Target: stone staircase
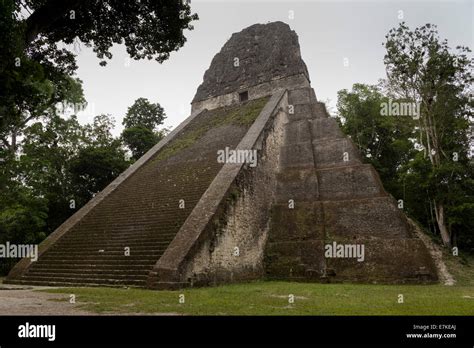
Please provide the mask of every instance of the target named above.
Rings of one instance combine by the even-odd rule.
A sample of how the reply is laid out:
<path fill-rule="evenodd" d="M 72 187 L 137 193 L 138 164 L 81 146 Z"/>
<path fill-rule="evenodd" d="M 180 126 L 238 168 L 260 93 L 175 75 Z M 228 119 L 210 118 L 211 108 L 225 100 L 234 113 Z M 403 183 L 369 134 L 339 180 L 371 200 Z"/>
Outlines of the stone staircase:
<path fill-rule="evenodd" d="M 414 236 L 403 214 L 397 207 L 393 198 L 385 192 L 376 172 L 371 165 L 363 164 L 353 141 L 343 135 L 335 119 L 330 118 L 323 103 L 318 102 L 311 87 L 289 91 L 289 120 L 285 127 L 285 138 L 280 155 L 280 170 L 277 180 L 276 202 L 272 208 L 270 230 L 265 252 L 264 261 L 267 279 L 310 281 L 413 282 L 436 280 L 436 271 L 429 255 L 421 241 Z M 325 246 L 334 242 L 341 244 L 363 244 L 365 249 L 365 260 L 360 262 L 353 258 L 325 258 Z"/>
<path fill-rule="evenodd" d="M 148 274 L 173 239 L 184 222 L 223 165 L 217 162 L 216 151 L 227 147 L 234 148 L 245 134 L 251 124 L 265 104 L 266 99 L 254 101 L 235 107 L 228 107 L 202 112 L 167 145 L 149 160 L 94 208 L 55 243 L 19 277 L 9 277 L 5 283 L 56 286 L 122 286 L 145 287 Z"/>

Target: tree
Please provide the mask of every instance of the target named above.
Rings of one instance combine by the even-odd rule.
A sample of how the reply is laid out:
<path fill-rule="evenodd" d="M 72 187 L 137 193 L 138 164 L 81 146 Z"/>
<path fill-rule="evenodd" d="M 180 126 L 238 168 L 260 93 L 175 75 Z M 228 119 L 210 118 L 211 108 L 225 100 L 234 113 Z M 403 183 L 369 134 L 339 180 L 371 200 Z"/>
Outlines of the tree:
<path fill-rule="evenodd" d="M 40 241 L 76 210 L 88 201 L 92 194 L 102 189 L 130 164 L 125 159 L 120 139 L 113 138 L 110 131 L 113 124 L 109 116 L 97 116 L 93 125 L 80 126 L 74 117 L 68 120 L 61 118 L 63 105 L 84 106 L 86 102 L 83 95 L 82 82 L 74 75 L 77 68 L 75 55 L 63 45 L 83 43 L 94 50 L 102 66 L 111 58 L 110 48 L 115 44 L 124 44 L 130 57 L 134 59 L 154 59 L 160 63 L 169 58 L 170 53 L 181 48 L 186 41 L 184 30 L 192 30 L 191 21 L 197 19 L 197 14 L 191 14 L 188 2 L 159 0 L 135 0 L 127 1 L 105 0 L 1 0 L 0 8 L 0 237 L 17 242 Z M 75 199 L 75 209 L 71 209 L 70 199 Z"/>
<path fill-rule="evenodd" d="M 43 39 L 48 46 L 61 41 L 67 44 L 72 44 L 76 38 L 88 46 L 92 46 L 99 58 L 111 58 L 110 48 L 115 44 L 120 44 L 124 43 L 130 56 L 135 59 L 154 59 L 161 62 L 169 58 L 170 52 L 177 50 L 187 41 L 183 34 L 184 29 L 192 30 L 191 21 L 199 19 L 197 15 L 191 13 L 188 1 L 162 0 L 143 0 L 125 1 L 103 0 L 26 0 L 18 2 L 26 9 L 32 11 L 31 15 L 22 21 L 24 28 L 24 42 L 26 47 L 39 38 Z"/>
<path fill-rule="evenodd" d="M 58 44 L 71 44 L 81 42 L 93 49 L 101 60 L 100 65 L 106 65 L 105 59 L 111 59 L 110 47 L 114 44 L 124 44 L 130 57 L 137 59 L 154 59 L 160 63 L 169 58 L 170 52 L 177 50 L 184 45 L 186 39 L 183 33 L 185 29 L 192 30 L 191 20 L 198 20 L 197 14 L 191 14 L 190 7 L 187 1 L 155 0 L 143 0 L 125 1 L 102 0 L 3 0 L 0 5 L 0 143 L 14 153 L 17 149 L 16 142 L 29 122 L 41 117 L 58 102 L 84 103 L 81 91 L 70 100 L 66 100 L 65 94 L 72 96 L 71 89 L 80 91 L 80 81 L 72 77 L 77 68 L 74 54 L 64 48 L 60 48 Z"/>
<path fill-rule="evenodd" d="M 129 107 L 125 116 L 122 123 L 125 128 L 137 127 L 138 126 L 146 128 L 153 131 L 160 125 L 161 125 L 166 117 L 164 110 L 159 103 L 150 103 L 148 99 L 144 98 L 139 98 L 135 100 L 132 106 Z"/>
<path fill-rule="evenodd" d="M 351 91 L 345 89 L 338 92 L 337 110 L 339 116 L 342 120 L 342 131 L 352 138 L 366 162 L 371 163 L 379 173 L 387 191 L 396 197 L 401 197 L 404 193 L 398 182 L 398 170 L 402 165 L 407 163 L 414 153 L 413 143 L 410 139 L 414 137 L 413 119 L 405 116 L 392 116 L 382 115 L 381 110 L 384 104 L 389 103 L 389 98 L 383 94 L 381 87 L 377 86 L 361 84 L 354 84 Z"/>
<path fill-rule="evenodd" d="M 139 158 L 159 141 L 166 134 L 166 130 L 157 131 L 158 126 L 161 125 L 166 117 L 164 110 L 159 103 L 150 103 L 148 99 L 144 98 L 138 98 L 133 105 L 129 107 L 122 123 L 126 127 L 122 133 L 122 139 L 132 153 L 135 160 Z"/>
<path fill-rule="evenodd" d="M 70 159 L 70 163 L 69 170 L 72 177 L 71 182 L 73 193 L 79 207 L 83 205 L 93 197 L 93 195 L 102 190 L 121 173 L 128 167 L 129 163 L 125 158 L 125 154 L 120 139 L 114 138 L 112 132 L 115 123 L 113 119 L 110 115 L 99 115 L 94 118 L 93 123 L 84 126 L 84 144 L 79 150 L 76 155 Z"/>
<path fill-rule="evenodd" d="M 84 146 L 83 131 L 75 116 L 65 120 L 57 115 L 42 122 L 36 122 L 27 128 L 24 133 L 25 138 L 23 142 L 16 175 L 20 183 L 24 184 L 32 196 L 45 198 L 48 209 L 48 213 L 46 221 L 46 230 L 49 234 L 76 210 L 70 208 L 70 200 L 74 198 L 74 189 L 69 168 L 71 159 L 77 156 L 80 148 Z"/>
<path fill-rule="evenodd" d="M 470 49 L 458 45 L 456 54 L 450 51 L 447 41 L 440 41 L 436 26 L 427 24 L 412 31 L 402 22 L 399 27 L 390 30 L 386 37 L 385 47 L 387 51 L 384 59 L 388 78 L 392 91 L 402 97 L 420 104 L 421 114 L 417 124 L 418 142 L 422 145 L 424 157 L 428 159 L 431 166 L 429 177 L 431 184 L 430 198 L 438 229 L 445 246 L 452 246 L 452 230 L 450 230 L 446 207 L 449 202 L 447 192 L 456 184 L 455 175 L 445 175 L 454 172 L 453 166 L 464 166 L 463 173 L 468 173 L 469 160 L 467 154 L 469 120 L 472 120 L 473 102 L 469 100 L 469 89 L 473 81 L 472 69 L 474 65 L 473 60 L 466 56 Z M 457 163 L 452 163 L 455 157 Z"/>

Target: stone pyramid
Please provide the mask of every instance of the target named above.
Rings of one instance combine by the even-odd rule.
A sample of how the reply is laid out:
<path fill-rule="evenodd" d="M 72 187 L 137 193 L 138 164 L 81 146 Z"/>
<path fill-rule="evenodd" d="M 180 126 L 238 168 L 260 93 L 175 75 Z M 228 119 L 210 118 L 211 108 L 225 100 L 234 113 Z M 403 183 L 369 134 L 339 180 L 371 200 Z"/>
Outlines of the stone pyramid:
<path fill-rule="evenodd" d="M 301 57 L 297 35 L 286 23 L 255 24 L 234 34 L 214 58 L 192 102 L 192 114 L 187 119 L 55 231 L 40 246 L 40 257 L 36 263 L 24 258 L 12 270 L 5 282 L 44 285 L 132 286 L 166 289 L 260 279 L 336 282 L 340 281 L 396 283 L 437 281 L 436 269 L 429 253 L 392 197 L 386 193 L 375 170 L 369 164 L 363 164 L 352 141 L 342 134 L 335 119 L 331 118 L 311 87 L 307 68 Z M 218 154 L 247 154 L 243 161 L 231 156 L 220 162 Z"/>

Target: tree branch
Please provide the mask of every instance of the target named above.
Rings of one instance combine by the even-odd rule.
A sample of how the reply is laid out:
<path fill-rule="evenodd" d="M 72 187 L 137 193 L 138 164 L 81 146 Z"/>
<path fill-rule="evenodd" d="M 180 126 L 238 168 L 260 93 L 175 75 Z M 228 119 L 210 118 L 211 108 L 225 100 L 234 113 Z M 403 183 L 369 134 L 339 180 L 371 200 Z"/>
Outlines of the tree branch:
<path fill-rule="evenodd" d="M 80 5 L 82 6 L 87 1 L 75 0 L 49 0 L 41 7 L 34 11 L 32 15 L 26 19 L 25 46 L 27 47 L 37 38 L 40 33 L 44 32 L 54 24 L 59 19 L 66 15 L 70 10 L 75 9 Z"/>

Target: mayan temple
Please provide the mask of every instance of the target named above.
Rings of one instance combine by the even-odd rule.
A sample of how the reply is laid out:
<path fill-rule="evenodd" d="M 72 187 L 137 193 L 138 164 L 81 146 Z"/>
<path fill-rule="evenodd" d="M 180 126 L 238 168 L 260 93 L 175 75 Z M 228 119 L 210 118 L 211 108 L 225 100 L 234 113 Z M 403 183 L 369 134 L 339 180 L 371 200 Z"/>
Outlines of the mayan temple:
<path fill-rule="evenodd" d="M 363 163 L 353 142 L 342 133 L 335 119 L 329 115 L 311 87 L 308 71 L 301 57 L 298 36 L 283 22 L 253 25 L 232 36 L 213 59 L 193 100 L 191 115 L 161 141 L 51 234 L 40 246 L 39 261 L 22 260 L 11 270 L 6 282 L 18 284 L 71 286 L 129 286 L 168 289 L 261 279 L 271 279 L 318 282 L 419 283 L 437 281 L 437 273 L 432 257 L 393 197 L 385 191 L 373 166 Z M 238 154 L 245 154 L 247 161 L 238 161 Z M 223 152 L 228 155 L 224 161 L 218 159 Z M 357 250 L 364 254 L 346 255 Z"/>

